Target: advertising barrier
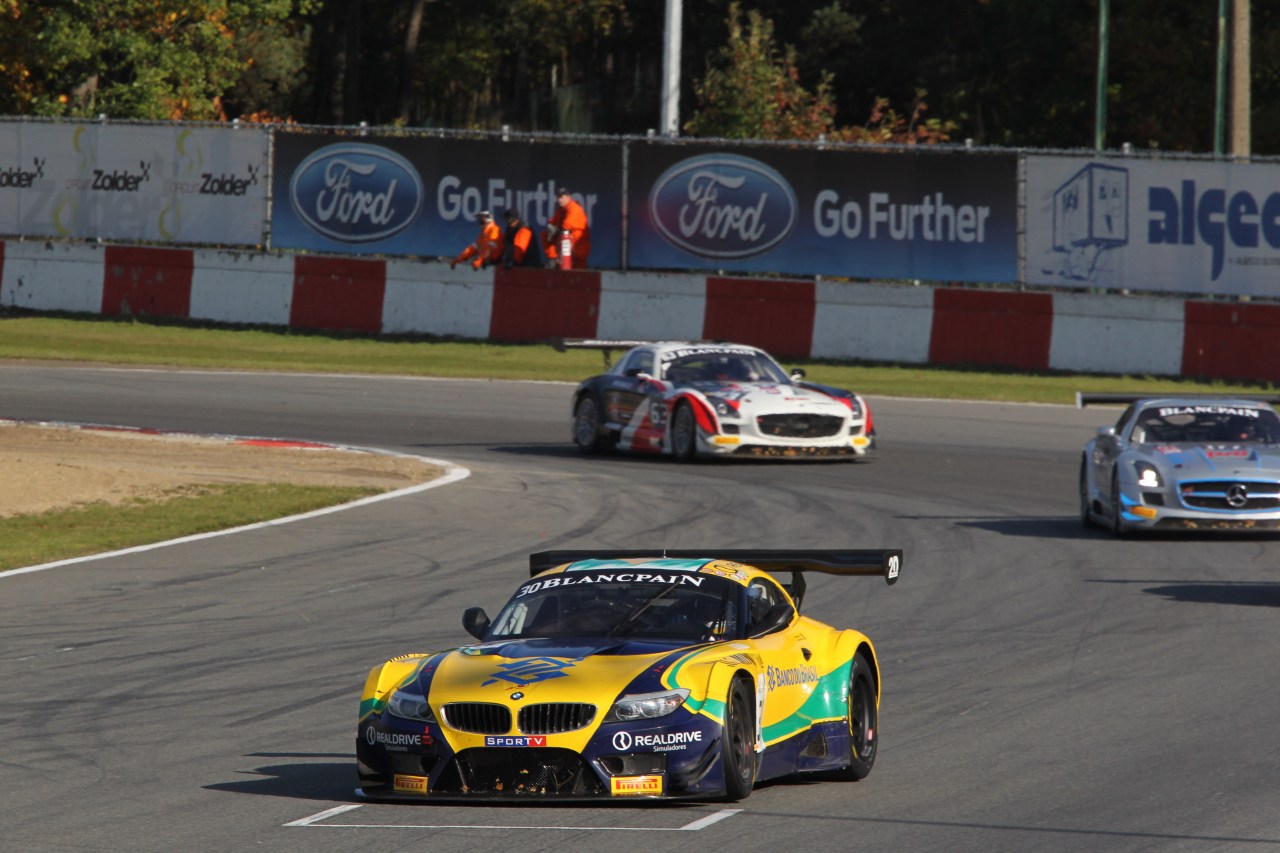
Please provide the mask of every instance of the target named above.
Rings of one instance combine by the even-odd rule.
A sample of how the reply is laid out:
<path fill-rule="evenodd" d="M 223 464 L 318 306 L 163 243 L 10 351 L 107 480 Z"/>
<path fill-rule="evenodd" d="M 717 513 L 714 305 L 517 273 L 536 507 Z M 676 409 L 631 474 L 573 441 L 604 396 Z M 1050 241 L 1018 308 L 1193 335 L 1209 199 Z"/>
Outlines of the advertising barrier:
<path fill-rule="evenodd" d="M 1280 170 L 1275 164 L 1027 156 L 1025 281 L 1031 284 L 1182 293 L 1280 296 L 1275 277 L 1280 270 Z"/>
<path fill-rule="evenodd" d="M 344 253 L 450 257 L 469 244 L 477 235 L 476 213 L 488 209 L 503 228 L 503 211 L 517 208 L 528 225 L 540 234 L 555 210 L 555 190 L 566 186 L 587 212 L 591 234 L 590 266 L 599 268 L 618 267 L 622 263 L 621 182 L 622 146 L 615 144 L 560 144 L 380 135 L 323 135 L 282 132 L 275 137 L 271 242 L 274 248 Z"/>
<path fill-rule="evenodd" d="M 162 125 L 3 122 L 0 126 L 0 233 L 25 237 L 141 241 L 181 244 L 261 245 L 267 216 L 268 132 L 262 128 L 209 127 Z"/>
<path fill-rule="evenodd" d="M 633 146 L 629 160 L 629 266 L 634 269 L 710 269 L 873 278 L 1011 282 L 1017 279 L 1017 157 L 1013 154 L 981 155 L 766 149 L 753 148 L 713 150 L 669 146 Z"/>

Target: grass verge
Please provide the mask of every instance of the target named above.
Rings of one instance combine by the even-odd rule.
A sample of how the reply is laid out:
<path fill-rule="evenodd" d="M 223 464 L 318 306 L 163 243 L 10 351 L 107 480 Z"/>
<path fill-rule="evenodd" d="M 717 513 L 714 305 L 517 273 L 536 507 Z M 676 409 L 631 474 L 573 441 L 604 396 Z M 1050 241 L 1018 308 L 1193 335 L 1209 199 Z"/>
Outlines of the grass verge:
<path fill-rule="evenodd" d="M 411 375 L 465 378 L 578 381 L 602 370 L 601 354 L 591 351 L 558 352 L 544 344 L 506 344 L 312 333 L 276 328 L 229 328 L 170 321 L 28 314 L 0 314 L 0 359 L 47 360 L 196 368 Z M 1121 376 L 1049 372 L 1031 373 L 982 367 L 949 367 L 787 360 L 785 366 L 804 366 L 811 380 L 874 395 L 1073 404 L 1076 390 L 1098 392 L 1267 393 L 1278 387 L 1274 383 L 1197 380 L 1140 375 Z"/>
<path fill-rule="evenodd" d="M 378 493 L 378 489 L 359 487 L 322 487 L 279 484 L 217 484 L 189 488 L 172 497 L 154 500 L 139 500 L 123 505 L 96 503 L 70 509 L 0 518 L 0 571 L 126 548 L 278 518 L 335 505 Z"/>

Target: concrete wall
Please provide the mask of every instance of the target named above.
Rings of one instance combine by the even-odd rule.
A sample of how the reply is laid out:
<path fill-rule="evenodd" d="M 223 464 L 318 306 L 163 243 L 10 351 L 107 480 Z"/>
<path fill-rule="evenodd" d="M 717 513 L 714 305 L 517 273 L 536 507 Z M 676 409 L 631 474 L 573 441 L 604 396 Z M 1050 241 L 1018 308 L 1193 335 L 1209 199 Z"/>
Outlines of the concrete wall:
<path fill-rule="evenodd" d="M 703 275 L 580 271 L 451 269 L 439 262 L 9 241 L 0 243 L 0 305 L 37 311 L 61 311 L 116 316 L 139 315 L 363 333 L 420 334 L 516 342 L 561 337 L 728 339 L 763 346 L 779 357 L 1001 366 L 1023 369 L 1280 381 L 1280 361 L 1271 354 L 1280 334 L 1280 305 L 1192 300 L 800 280 L 734 279 Z"/>

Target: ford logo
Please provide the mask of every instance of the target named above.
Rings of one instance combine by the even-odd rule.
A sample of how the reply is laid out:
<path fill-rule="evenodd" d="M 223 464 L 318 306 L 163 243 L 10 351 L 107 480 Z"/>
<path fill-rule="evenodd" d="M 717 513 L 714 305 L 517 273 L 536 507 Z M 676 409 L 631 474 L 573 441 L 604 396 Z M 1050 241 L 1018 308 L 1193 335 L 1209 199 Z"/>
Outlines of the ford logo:
<path fill-rule="evenodd" d="M 687 159 L 668 168 L 654 185 L 649 197 L 650 216 L 661 236 L 671 244 L 694 255 L 707 258 L 746 258 L 769 251 L 787 238 L 796 224 L 798 205 L 793 189 L 779 173 L 767 165 L 751 158 L 728 154 L 712 154 Z"/>
<path fill-rule="evenodd" d="M 294 211 L 311 229 L 333 240 L 348 243 L 364 243 L 388 238 L 406 229 L 416 218 L 424 196 L 422 182 L 416 170 L 404 157 L 378 146 L 354 143 L 343 143 L 328 146 L 313 152 L 295 170 L 289 185 L 290 201 Z"/>

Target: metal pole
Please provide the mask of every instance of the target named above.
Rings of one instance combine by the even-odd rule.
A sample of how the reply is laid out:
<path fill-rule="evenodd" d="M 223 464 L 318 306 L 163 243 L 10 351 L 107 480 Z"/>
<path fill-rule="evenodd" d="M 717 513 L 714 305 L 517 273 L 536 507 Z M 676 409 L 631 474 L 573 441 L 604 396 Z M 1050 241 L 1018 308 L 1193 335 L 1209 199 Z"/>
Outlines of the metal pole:
<path fill-rule="evenodd" d="M 1225 99 L 1227 56 L 1227 12 L 1229 0 L 1219 0 L 1218 17 L 1217 65 L 1216 70 L 1214 134 L 1213 152 L 1216 157 L 1221 157 L 1224 151 L 1225 123 Z"/>
<path fill-rule="evenodd" d="M 668 136 L 679 136 L 680 62 L 682 35 L 681 31 L 682 11 L 682 0 L 666 0 L 664 35 L 663 79 L 661 98 L 661 132 Z"/>
<path fill-rule="evenodd" d="M 1107 73 L 1107 65 L 1109 46 L 1109 0 L 1099 0 L 1097 79 L 1095 125 L 1095 149 L 1101 151 L 1105 144 Z"/>
<path fill-rule="evenodd" d="M 1251 59 L 1250 0 L 1234 0 L 1232 8 L 1231 61 L 1231 153 L 1237 157 L 1248 159 L 1251 155 Z"/>

